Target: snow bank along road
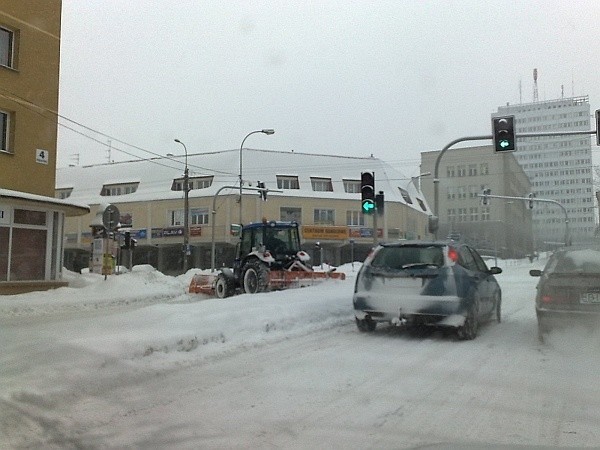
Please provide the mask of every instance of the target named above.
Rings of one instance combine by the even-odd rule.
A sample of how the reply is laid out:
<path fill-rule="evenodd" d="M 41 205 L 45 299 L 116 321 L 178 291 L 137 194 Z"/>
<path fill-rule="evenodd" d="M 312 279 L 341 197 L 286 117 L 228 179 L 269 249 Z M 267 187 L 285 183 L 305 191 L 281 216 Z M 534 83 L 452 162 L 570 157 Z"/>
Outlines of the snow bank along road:
<path fill-rule="evenodd" d="M 38 297 L 2 299 L 0 326 L 0 448 L 405 448 L 437 443 L 510 444 L 564 446 L 600 446 L 600 393 L 597 337 L 582 331 L 552 334 L 547 344 L 538 344 L 533 303 L 536 279 L 529 277 L 528 270 L 542 263 L 508 262 L 498 279 L 503 289 L 503 322 L 484 325 L 476 340 L 464 342 L 438 333 L 416 337 L 395 328 L 379 327 L 372 335 L 357 332 L 351 306 L 353 279 L 309 288 L 219 300 L 183 294 L 188 279 L 169 279 L 148 271 L 124 275 L 102 284 L 95 283 Z M 111 308 L 103 308 L 98 291 L 110 292 Z M 69 296 L 78 296 L 87 307 L 66 309 L 59 305 L 78 305 Z M 122 294 L 117 308 L 111 288 Z M 167 301 L 156 302 L 160 292 Z M 120 283 L 135 287 L 124 290 Z"/>

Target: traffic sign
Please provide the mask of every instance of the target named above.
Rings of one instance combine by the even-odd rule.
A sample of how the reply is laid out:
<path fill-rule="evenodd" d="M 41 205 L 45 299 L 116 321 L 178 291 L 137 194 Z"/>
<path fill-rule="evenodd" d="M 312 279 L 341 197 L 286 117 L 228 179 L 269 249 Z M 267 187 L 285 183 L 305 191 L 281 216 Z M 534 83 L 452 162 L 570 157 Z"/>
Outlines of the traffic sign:
<path fill-rule="evenodd" d="M 102 222 L 104 226 L 107 230 L 114 230 L 118 227 L 120 218 L 120 213 L 118 209 L 115 205 L 109 204 L 105 209 L 102 215 Z"/>

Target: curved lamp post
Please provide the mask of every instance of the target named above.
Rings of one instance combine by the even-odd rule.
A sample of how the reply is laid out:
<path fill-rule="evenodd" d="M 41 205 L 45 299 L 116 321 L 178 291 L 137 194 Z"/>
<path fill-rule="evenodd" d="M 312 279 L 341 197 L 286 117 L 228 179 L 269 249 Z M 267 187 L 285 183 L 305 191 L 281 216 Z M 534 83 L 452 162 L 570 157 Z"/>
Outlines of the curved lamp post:
<path fill-rule="evenodd" d="M 183 246 L 183 272 L 186 273 L 188 269 L 189 238 L 189 188 L 188 184 L 189 176 L 187 156 L 188 155 L 186 145 L 178 139 L 174 139 L 174 141 L 180 144 L 184 147 L 185 155 L 185 166 L 183 182 L 184 198 L 184 233 L 183 237 L 184 241 Z"/>
<path fill-rule="evenodd" d="M 242 141 L 240 148 L 239 161 L 239 220 L 239 224 L 241 228 L 242 222 L 242 194 L 243 188 L 242 167 L 243 169 L 242 162 L 242 152 L 244 143 L 247 138 L 251 135 L 257 133 L 262 133 L 267 135 L 271 135 L 276 132 L 272 129 L 264 129 L 260 130 L 256 130 L 251 132 L 246 135 Z"/>

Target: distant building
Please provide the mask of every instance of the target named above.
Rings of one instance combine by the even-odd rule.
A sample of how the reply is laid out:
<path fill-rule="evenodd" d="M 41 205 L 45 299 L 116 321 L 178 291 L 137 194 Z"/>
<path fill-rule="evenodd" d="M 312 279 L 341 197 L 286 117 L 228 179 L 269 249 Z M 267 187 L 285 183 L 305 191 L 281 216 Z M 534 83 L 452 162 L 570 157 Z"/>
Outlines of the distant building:
<path fill-rule="evenodd" d="M 515 156 L 530 180 L 533 193 L 539 198 L 555 200 L 561 203 L 567 211 L 572 242 L 586 242 L 593 236 L 595 229 L 595 219 L 591 140 L 590 136 L 584 135 L 575 136 L 552 137 L 518 138 Z M 515 115 L 516 133 L 575 131 L 590 130 L 590 108 L 588 96 L 577 97 L 521 104 L 502 106 L 491 116 Z M 538 203 L 533 210 L 533 224 L 537 248 L 543 249 L 551 247 L 564 241 L 564 212 L 559 206 L 546 203 Z"/>
<path fill-rule="evenodd" d="M 243 186 L 256 188 L 259 181 L 265 183 L 266 188 L 280 191 L 267 193 L 267 201 L 263 201 L 256 191 L 243 191 L 242 223 L 266 220 L 297 221 L 300 225 L 304 249 L 313 256 L 313 263 L 320 263 L 321 251 L 315 251 L 317 243 L 323 248 L 323 260 L 335 264 L 363 260 L 375 242 L 385 240 L 429 238 L 427 223 L 431 212 L 423 195 L 408 178 L 378 158 L 361 158 L 259 150 L 244 148 L 243 153 Z M 91 225 L 105 204 L 114 204 L 120 211 L 121 232 L 128 230 L 137 241 L 133 264 L 150 264 L 165 273 L 181 273 L 183 258 L 184 194 L 183 187 L 184 156 L 178 156 L 87 166 L 64 167 L 57 170 L 56 196 L 91 205 L 93 214 L 67 220 L 65 227 L 66 238 L 65 265 L 70 268 L 74 259 L 89 256 L 92 243 Z M 211 266 L 212 236 L 214 232 L 216 251 L 216 266 L 231 265 L 239 238 L 231 234 L 239 220 L 239 149 L 187 155 L 190 172 L 189 214 L 191 254 L 188 267 L 207 268 Z M 384 191 L 385 215 L 378 217 L 374 239 L 373 216 L 365 216 L 361 211 L 361 172 L 375 172 L 375 192 Z"/>
<path fill-rule="evenodd" d="M 488 205 L 483 205 L 479 195 L 486 189 L 491 189 L 491 194 L 516 197 L 530 191 L 529 180 L 512 153 L 496 154 L 491 146 L 463 148 L 451 148 L 443 155 L 439 165 L 439 203 L 438 207 L 439 223 L 438 237 L 464 241 L 473 245 L 483 253 L 494 254 L 508 258 L 523 257 L 533 251 L 533 246 L 531 212 L 524 201 L 497 199 L 490 199 Z M 435 163 L 440 151 L 421 152 L 421 171 L 434 173 Z M 433 208 L 434 190 L 432 177 L 428 177 L 422 184 L 422 189 Z"/>
<path fill-rule="evenodd" d="M 54 198 L 57 133 L 57 110 L 58 106 L 61 0 L 20 0 L 0 3 L 0 259 L 0 294 L 10 294 L 62 286 L 63 236 L 64 217 L 89 213 L 89 207 Z"/>

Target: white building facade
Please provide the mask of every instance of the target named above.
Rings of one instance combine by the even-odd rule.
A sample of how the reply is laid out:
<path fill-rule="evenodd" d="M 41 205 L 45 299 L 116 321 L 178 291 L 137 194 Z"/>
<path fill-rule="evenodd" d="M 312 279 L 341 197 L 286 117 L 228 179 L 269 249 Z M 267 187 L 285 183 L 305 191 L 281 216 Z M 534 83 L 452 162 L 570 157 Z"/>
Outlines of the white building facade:
<path fill-rule="evenodd" d="M 593 236 L 595 228 L 595 217 L 591 141 L 591 137 L 586 135 L 566 136 L 558 137 L 542 137 L 518 138 L 515 156 L 530 180 L 533 192 L 537 198 L 556 200 L 564 206 L 567 212 L 572 242 L 586 242 Z M 536 133 L 590 130 L 590 108 L 588 96 L 582 96 L 499 107 L 497 113 L 493 113 L 492 117 L 511 115 L 515 116 L 516 133 Z M 533 210 L 533 223 L 536 248 L 542 249 L 548 248 L 564 241 L 565 214 L 561 207 L 548 203 L 536 203 Z"/>

